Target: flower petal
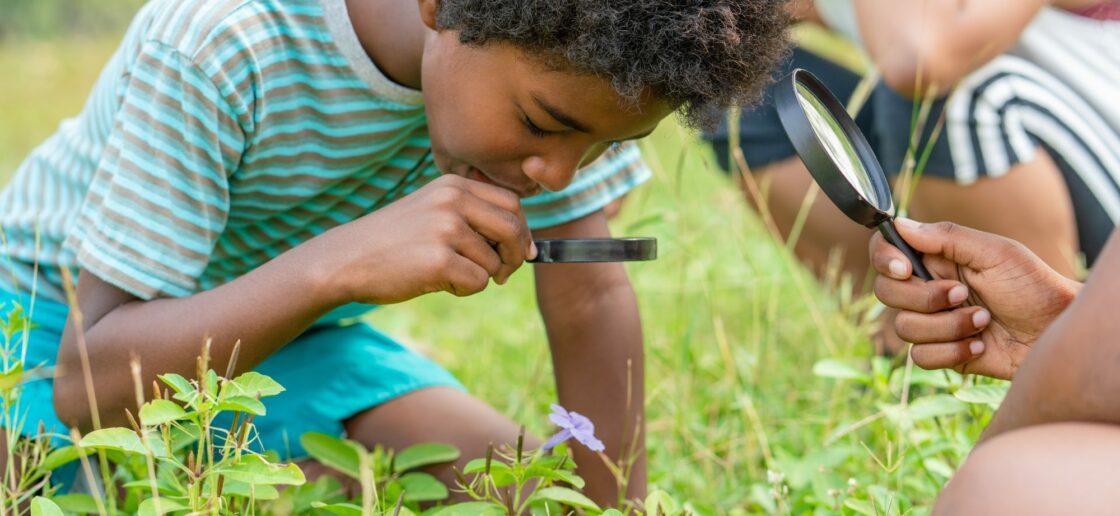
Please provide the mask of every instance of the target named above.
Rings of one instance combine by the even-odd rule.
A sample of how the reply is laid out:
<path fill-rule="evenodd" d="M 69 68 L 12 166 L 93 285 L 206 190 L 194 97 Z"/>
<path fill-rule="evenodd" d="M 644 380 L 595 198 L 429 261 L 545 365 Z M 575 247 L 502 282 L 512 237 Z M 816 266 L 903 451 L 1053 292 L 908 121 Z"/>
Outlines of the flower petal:
<path fill-rule="evenodd" d="M 598 439 L 592 434 L 582 435 L 576 435 L 577 440 L 592 451 L 601 452 L 605 450 L 605 446 L 603 442 Z"/>
<path fill-rule="evenodd" d="M 549 450 L 553 448 L 557 445 L 567 440 L 572 437 L 572 433 L 567 429 L 563 429 L 548 440 L 547 440 L 541 448 L 545 450 Z"/>

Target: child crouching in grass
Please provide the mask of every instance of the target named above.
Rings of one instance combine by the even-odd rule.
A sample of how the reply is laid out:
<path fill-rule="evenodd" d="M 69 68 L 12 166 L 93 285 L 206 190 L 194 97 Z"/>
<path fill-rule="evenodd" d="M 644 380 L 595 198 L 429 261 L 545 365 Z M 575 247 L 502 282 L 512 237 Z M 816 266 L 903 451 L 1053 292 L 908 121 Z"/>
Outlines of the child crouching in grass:
<path fill-rule="evenodd" d="M 708 114 L 748 99 L 760 89 L 783 48 L 784 17 L 778 0 L 680 2 L 480 0 L 153 0 L 139 12 L 80 113 L 31 153 L 0 197 L 0 227 L 6 235 L 0 301 L 26 301 L 33 288 L 38 293 L 27 363 L 57 366 L 55 379 L 29 384 L 23 398 L 28 417 L 20 432 L 32 431 L 40 421 L 56 431 L 93 427 L 77 336 L 84 332 L 101 426 L 121 426 L 136 401 L 126 363 L 139 356 L 145 385 L 164 372 L 192 377 L 202 341 L 210 338 L 214 370 L 225 371 L 235 343 L 241 341 L 235 371 L 258 370 L 288 387 L 257 423 L 263 446 L 300 459 L 299 434 L 315 430 L 393 448 L 431 441 L 454 443 L 467 458 L 481 456 L 488 444 L 515 440 L 518 426 L 465 390 L 448 372 L 365 324 L 338 324 L 373 307 L 440 291 L 467 296 L 506 279 L 536 252 L 530 237 L 598 237 L 610 234 L 601 208 L 649 177 L 634 146 L 619 143 L 644 137 L 674 110 L 695 126 Z M 642 338 L 634 293 L 620 264 L 537 266 L 535 284 L 553 355 L 560 402 L 597 422 L 608 454 L 617 460 L 642 418 Z M 593 499 L 614 500 L 614 480 L 596 457 L 580 449 L 575 456 Z M 63 268 L 76 273 L 80 329 L 64 303 Z M 630 495 L 641 496 L 645 484 L 644 451 L 636 459 Z"/>

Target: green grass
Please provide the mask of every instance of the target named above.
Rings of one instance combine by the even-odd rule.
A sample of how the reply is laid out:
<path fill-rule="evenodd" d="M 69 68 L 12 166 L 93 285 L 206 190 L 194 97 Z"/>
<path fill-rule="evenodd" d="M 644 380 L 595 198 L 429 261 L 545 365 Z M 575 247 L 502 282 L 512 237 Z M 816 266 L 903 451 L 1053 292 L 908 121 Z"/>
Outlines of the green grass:
<path fill-rule="evenodd" d="M 870 300 L 852 299 L 817 284 L 764 230 L 730 181 L 717 171 L 706 146 L 669 122 L 644 144 L 656 178 L 631 196 L 613 228 L 617 234 L 658 236 L 661 259 L 629 266 L 640 302 L 647 341 L 648 436 L 651 481 L 701 513 L 742 513 L 925 512 L 939 488 L 966 453 L 991 413 L 992 394 L 955 374 L 929 373 L 871 358 L 870 324 L 862 321 Z M 380 310 L 370 317 L 376 325 L 434 357 L 459 376 L 473 392 L 538 433 L 547 432 L 547 406 L 555 397 L 543 328 L 532 295 L 532 276 L 527 267 L 505 285 L 464 300 L 439 294 Z M 32 147 L 52 132 L 62 118 L 76 114 L 115 41 L 64 41 L 0 44 L 0 66 L 9 78 L 0 84 L 0 184 Z M 947 393 L 959 391 L 959 396 L 980 403 L 966 403 Z"/>

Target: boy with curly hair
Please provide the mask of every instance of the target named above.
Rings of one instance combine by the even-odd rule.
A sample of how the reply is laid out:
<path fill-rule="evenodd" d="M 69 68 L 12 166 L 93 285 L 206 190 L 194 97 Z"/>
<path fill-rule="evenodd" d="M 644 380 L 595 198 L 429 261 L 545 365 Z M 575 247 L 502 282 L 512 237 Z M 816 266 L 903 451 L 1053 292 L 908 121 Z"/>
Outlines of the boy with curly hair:
<path fill-rule="evenodd" d="M 0 279 L 0 301 L 20 300 L 39 290 L 27 362 L 58 366 L 56 379 L 29 384 L 24 395 L 29 424 L 89 429 L 93 423 L 80 363 L 78 333 L 84 332 L 101 425 L 120 425 L 134 399 L 132 378 L 120 372 L 132 354 L 140 358 L 145 383 L 162 373 L 192 374 L 201 341 L 212 339 L 213 368 L 224 371 L 239 340 L 236 371 L 261 370 L 289 388 L 257 422 L 263 445 L 299 459 L 298 436 L 307 431 L 327 432 L 393 448 L 426 441 L 451 442 L 467 457 L 481 456 L 488 444 L 514 440 L 518 425 L 467 393 L 449 373 L 365 324 L 339 324 L 375 305 L 392 304 L 439 290 L 467 296 L 506 279 L 536 252 L 530 237 L 608 236 L 602 207 L 649 177 L 634 145 L 621 143 L 645 137 L 674 110 L 695 126 L 723 108 L 753 98 L 784 48 L 784 17 L 778 0 L 737 1 L 351 0 L 152 0 L 137 15 L 118 50 L 104 69 L 81 115 L 67 121 L 26 159 L 0 198 L 0 228 L 8 236 L 3 252 L 13 272 Z M 642 415 L 642 339 L 634 293 L 620 264 L 537 266 L 536 288 L 553 355 L 560 401 L 598 422 L 608 454 L 617 459 Z M 589 451 L 576 451 L 591 497 L 614 500 L 614 480 Z M 81 319 L 68 318 L 61 270 L 74 271 Z M 636 459 L 631 496 L 644 491 L 644 451 Z"/>

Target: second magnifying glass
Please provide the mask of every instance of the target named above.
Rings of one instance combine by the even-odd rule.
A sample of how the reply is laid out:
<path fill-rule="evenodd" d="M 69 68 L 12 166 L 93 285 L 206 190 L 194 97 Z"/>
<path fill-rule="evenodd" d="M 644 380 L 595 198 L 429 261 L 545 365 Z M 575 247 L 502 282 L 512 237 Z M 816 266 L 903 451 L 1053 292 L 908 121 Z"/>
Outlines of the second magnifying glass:
<path fill-rule="evenodd" d="M 841 104 L 817 78 L 805 70 L 798 69 L 782 79 L 774 95 L 780 120 L 796 151 L 821 189 L 834 204 L 852 220 L 865 226 L 879 231 L 887 241 L 901 250 L 911 262 L 915 276 L 927 281 L 933 278 L 922 263 L 921 255 L 902 239 L 894 226 L 895 206 L 888 181 L 868 142 Z"/>

